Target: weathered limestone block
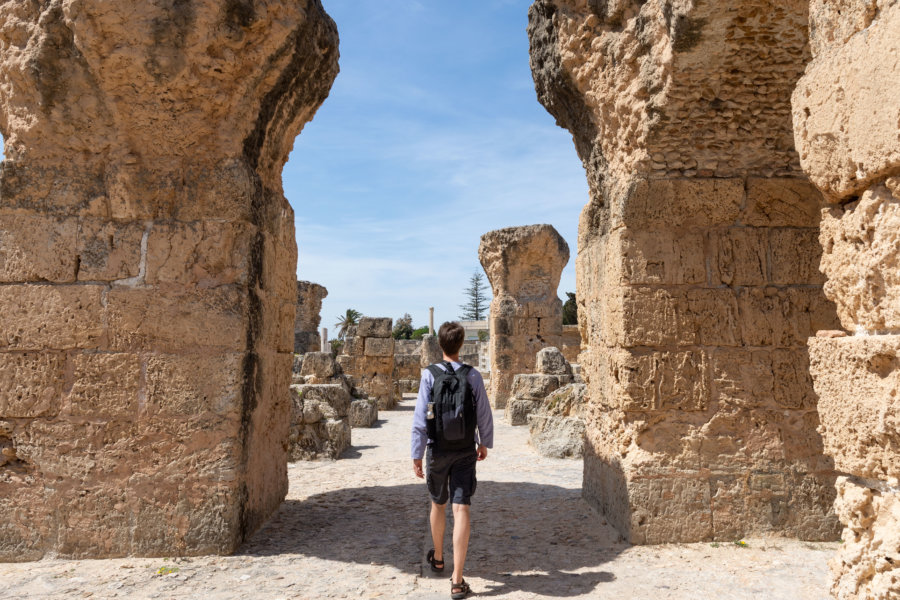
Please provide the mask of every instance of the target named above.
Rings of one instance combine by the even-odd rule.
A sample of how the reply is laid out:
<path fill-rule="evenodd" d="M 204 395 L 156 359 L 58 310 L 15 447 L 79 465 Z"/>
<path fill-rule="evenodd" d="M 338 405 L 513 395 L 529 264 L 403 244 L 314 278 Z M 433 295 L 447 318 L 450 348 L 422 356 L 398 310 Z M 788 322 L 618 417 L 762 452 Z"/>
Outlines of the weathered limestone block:
<path fill-rule="evenodd" d="M 479 248 L 479 259 L 492 286 L 493 296 L 490 307 L 491 386 L 489 396 L 495 407 L 504 408 L 510 395 L 513 377 L 520 373 L 533 372 L 535 353 L 543 347 L 557 344 L 562 332 L 562 303 L 557 296 L 557 289 L 562 271 L 569 258 L 569 248 L 565 241 L 551 225 L 533 225 L 491 231 L 482 236 Z"/>
<path fill-rule="evenodd" d="M 324 286 L 306 281 L 297 281 L 297 305 L 294 329 L 294 352 L 301 354 L 319 351 L 321 347 L 319 327 L 321 321 L 320 314 L 322 302 L 327 295 L 327 290 Z"/>
<path fill-rule="evenodd" d="M 890 180 L 895 190 L 893 194 L 886 185 L 876 185 L 864 192 L 857 200 L 823 211 L 820 238 L 824 249 L 821 266 L 828 279 L 825 285 L 825 293 L 836 303 L 842 326 L 851 332 L 859 329 L 870 332 L 893 331 L 900 329 L 900 236 L 897 231 L 900 226 L 900 177 Z"/>
<path fill-rule="evenodd" d="M 792 97 L 794 134 L 804 171 L 831 202 L 838 202 L 851 195 L 857 195 L 889 176 L 900 174 L 900 142 L 897 137 L 900 103 L 891 85 L 873 85 L 873 82 L 895 82 L 900 80 L 900 64 L 891 58 L 900 52 L 900 6 L 894 2 L 869 0 L 849 3 L 851 7 L 841 7 L 836 16 L 833 4 L 818 0 L 810 6 L 815 55 Z M 852 35 L 863 30 L 863 35 Z"/>
<path fill-rule="evenodd" d="M 421 356 L 416 354 L 394 354 L 394 380 L 413 379 L 419 380 L 421 373 L 421 368 L 420 366 Z"/>
<path fill-rule="evenodd" d="M 326 96 L 337 71 L 337 30 L 318 0 L 259 3 L 140 2 L 55 0 L 43 3 L 16 2 L 0 4 L 0 124 L 7 159 L 0 165 L 0 403 L 0 441 L 5 459 L 0 471 L 0 560 L 32 560 L 47 555 L 82 558 L 134 555 L 166 556 L 233 552 L 278 507 L 286 493 L 294 311 L 296 255 L 293 212 L 282 191 L 281 172 L 295 138 Z"/>
<path fill-rule="evenodd" d="M 356 335 L 365 338 L 391 338 L 392 330 L 392 319 L 388 318 L 382 318 L 362 317 L 359 322 Z"/>
<path fill-rule="evenodd" d="M 844 528 L 844 543 L 832 564 L 832 593 L 841 600 L 900 597 L 900 485 L 900 404 L 898 400 L 897 357 L 900 353 L 897 278 L 899 245 L 896 234 L 900 185 L 900 102 L 891 85 L 900 75 L 896 56 L 900 47 L 900 4 L 878 0 L 830 2 L 815 0 L 810 3 L 811 39 L 814 56 L 792 97 L 794 132 L 803 167 L 831 205 L 822 215 L 822 269 L 828 279 L 824 293 L 835 302 L 844 329 L 856 335 L 838 338 L 839 332 L 828 332 L 810 340 L 810 371 L 816 388 L 825 452 L 843 476 L 838 480 L 835 508 Z"/>
<path fill-rule="evenodd" d="M 548 347 L 539 351 L 536 356 L 535 372 L 546 375 L 568 376 L 572 376 L 572 370 L 570 365 L 561 351 L 555 347 Z"/>
<path fill-rule="evenodd" d="M 292 406 L 288 453 L 289 461 L 314 460 L 318 458 L 337 459 L 342 452 L 350 446 L 351 440 L 349 415 L 351 411 L 351 397 L 346 388 L 337 382 L 326 384 L 303 384 L 290 386 L 291 406 Z"/>
<path fill-rule="evenodd" d="M 527 416 L 531 444 L 539 454 L 553 458 L 582 458 L 585 436 L 584 404 L 585 384 L 569 384 L 551 393 L 544 399 L 536 410 Z"/>
<path fill-rule="evenodd" d="M 820 329 L 834 329 L 838 323 L 834 306 L 824 297 L 818 265 L 822 251 L 817 241 L 821 195 L 803 175 L 790 126 L 790 96 L 809 59 L 806 4 L 754 0 L 719 2 L 536 0 L 529 13 L 531 65 L 539 100 L 572 136 L 588 178 L 591 196 L 581 215 L 576 263 L 578 315 L 582 344 L 579 360 L 587 389 L 584 496 L 633 543 L 684 542 L 776 533 L 811 539 L 836 539 L 839 528 L 831 506 L 835 472 L 823 454 L 812 384 L 808 374 L 806 339 Z"/>
<path fill-rule="evenodd" d="M 438 339 L 436 335 L 428 334 L 424 334 L 422 341 L 422 347 L 420 363 L 420 367 L 423 369 L 442 360 L 443 356 L 442 352 L 440 348 Z"/>
<path fill-rule="evenodd" d="M 328 352 L 309 352 L 303 356 L 302 366 L 300 373 L 304 378 L 306 382 L 312 384 L 325 383 L 341 373 L 340 368 L 334 356 Z"/>
<path fill-rule="evenodd" d="M 364 355 L 366 356 L 389 357 L 387 356 L 393 357 L 394 349 L 393 344 L 394 340 L 390 338 L 377 338 L 371 337 L 365 339 Z"/>
<path fill-rule="evenodd" d="M 392 319 L 363 317 L 346 338 L 339 361 L 340 366 L 349 377 L 359 392 L 377 401 L 379 410 L 388 410 L 396 406 L 398 399 L 394 384 L 394 341 L 391 336 Z"/>
<path fill-rule="evenodd" d="M 349 412 L 349 422 L 351 427 L 356 427 L 367 428 L 372 426 L 378 419 L 378 407 L 375 401 L 367 399 L 359 399 L 351 402 Z"/>

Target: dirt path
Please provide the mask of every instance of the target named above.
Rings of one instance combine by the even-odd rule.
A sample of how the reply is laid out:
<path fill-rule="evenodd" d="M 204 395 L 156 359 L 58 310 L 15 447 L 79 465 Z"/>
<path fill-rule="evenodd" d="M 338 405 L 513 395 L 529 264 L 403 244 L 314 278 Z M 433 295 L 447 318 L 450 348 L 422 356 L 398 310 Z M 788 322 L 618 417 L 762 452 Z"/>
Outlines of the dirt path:
<path fill-rule="evenodd" d="M 427 529 L 427 498 L 423 483 L 412 475 L 408 452 L 413 400 L 405 400 L 396 411 L 382 412 L 378 428 L 352 431 L 354 446 L 342 461 L 291 464 L 289 497 L 273 519 L 234 556 L 179 559 L 124 559 L 89 561 L 45 560 L 36 563 L 0 564 L 0 598 L 67 598 L 229 599 L 410 598 L 425 600 L 449 598 L 449 577 L 430 578 L 422 557 L 431 545 Z M 730 544 L 684 544 L 631 548 L 580 499 L 581 462 L 540 458 L 527 445 L 527 429 L 508 427 L 497 414 L 495 449 L 479 467 L 479 484 L 473 503 L 473 529 L 466 574 L 478 598 L 519 599 L 529 598 L 686 600 L 707 599 L 826 600 L 826 564 L 837 544 L 813 544 L 781 539 L 749 539 L 747 549 Z"/>

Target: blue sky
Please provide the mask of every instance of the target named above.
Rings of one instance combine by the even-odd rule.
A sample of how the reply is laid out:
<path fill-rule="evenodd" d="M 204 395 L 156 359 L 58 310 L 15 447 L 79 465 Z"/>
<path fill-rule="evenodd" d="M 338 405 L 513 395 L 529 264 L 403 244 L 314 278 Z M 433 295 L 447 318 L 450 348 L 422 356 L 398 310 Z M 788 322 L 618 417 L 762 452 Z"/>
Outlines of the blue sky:
<path fill-rule="evenodd" d="M 529 0 L 470 0 L 449 2 L 397 0 L 323 0 L 340 33 L 341 71 L 327 100 L 295 142 L 294 150 L 284 172 L 285 192 L 295 210 L 299 253 L 298 277 L 325 285 L 330 292 L 323 305 L 322 324 L 332 330 L 337 317 L 350 307 L 368 315 L 398 317 L 409 311 L 416 325 L 427 324 L 428 306 L 434 306 L 436 323 L 457 318 L 469 276 L 481 267 L 476 256 L 480 235 L 495 228 L 538 223 L 552 223 L 569 243 L 571 256 L 558 292 L 575 291 L 574 266 L 578 214 L 588 198 L 587 183 L 570 137 L 537 102 L 528 63 L 527 16 Z"/>
<path fill-rule="evenodd" d="M 341 71 L 325 103 L 297 139 L 283 175 L 285 192 L 295 210 L 299 253 L 298 278 L 320 283 L 330 290 L 322 309 L 322 325 L 333 331 L 336 320 L 349 307 L 368 315 L 398 317 L 409 311 L 417 326 L 427 324 L 428 306 L 434 306 L 436 323 L 457 318 L 469 276 L 481 268 L 476 254 L 481 234 L 496 228 L 537 223 L 552 223 L 570 245 L 571 257 L 562 277 L 558 295 L 575 289 L 574 264 L 578 215 L 588 196 L 586 180 L 570 137 L 537 102 L 528 65 L 527 13 L 530 0 L 322 0 L 340 30 Z"/>

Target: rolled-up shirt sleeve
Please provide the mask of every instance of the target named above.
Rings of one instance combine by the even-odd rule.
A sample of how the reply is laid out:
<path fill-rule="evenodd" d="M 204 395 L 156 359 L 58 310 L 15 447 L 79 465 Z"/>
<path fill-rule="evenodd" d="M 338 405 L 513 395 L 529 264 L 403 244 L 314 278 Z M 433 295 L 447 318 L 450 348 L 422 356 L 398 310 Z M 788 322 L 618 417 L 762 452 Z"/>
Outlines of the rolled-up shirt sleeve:
<path fill-rule="evenodd" d="M 429 370 L 423 369 L 421 376 L 416 405 L 413 417 L 412 433 L 411 440 L 411 455 L 413 459 L 422 459 L 426 448 L 428 439 L 427 435 L 426 422 L 427 404 L 430 400 L 433 383 L 433 376 Z"/>
<path fill-rule="evenodd" d="M 477 426 L 476 441 L 480 444 L 488 448 L 493 448 L 493 440 L 494 432 L 492 412 L 482 376 L 477 370 L 473 369 L 469 375 L 470 383 L 474 393 L 475 398 L 476 418 Z"/>

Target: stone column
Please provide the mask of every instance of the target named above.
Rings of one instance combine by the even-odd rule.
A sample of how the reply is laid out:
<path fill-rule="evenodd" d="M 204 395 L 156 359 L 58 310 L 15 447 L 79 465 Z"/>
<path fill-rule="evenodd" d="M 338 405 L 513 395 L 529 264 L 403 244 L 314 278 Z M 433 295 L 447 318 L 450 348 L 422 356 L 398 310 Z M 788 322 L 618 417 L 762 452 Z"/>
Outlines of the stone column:
<path fill-rule="evenodd" d="M 429 310 L 429 332 L 430 336 L 435 334 L 434 323 L 434 307 L 430 307 Z"/>
<path fill-rule="evenodd" d="M 327 295 L 327 289 L 319 284 L 303 281 L 297 281 L 297 300 L 296 319 L 294 329 L 294 353 L 301 354 L 317 351 L 321 346 L 321 338 L 319 330 L 322 301 Z"/>
<path fill-rule="evenodd" d="M 539 100 L 571 133 L 587 174 L 591 196 L 581 215 L 576 265 L 579 324 L 584 345 L 581 358 L 588 391 L 584 494 L 632 543 L 688 542 L 777 533 L 809 539 L 836 539 L 839 529 L 832 509 L 834 470 L 822 447 L 805 341 L 814 331 L 836 327 L 835 307 L 823 296 L 818 233 L 820 195 L 803 174 L 791 134 L 790 95 L 809 59 L 806 4 L 771 0 L 586 2 L 573 0 L 537 0 L 530 9 L 531 64 Z"/>
<path fill-rule="evenodd" d="M 491 231 L 482 236 L 479 248 L 479 259 L 492 287 L 493 296 L 490 306 L 490 334 L 491 374 L 489 396 L 495 407 L 504 408 L 509 397 L 514 375 L 533 372 L 536 353 L 544 347 L 557 344 L 562 333 L 562 304 L 557 295 L 557 289 L 563 268 L 569 259 L 569 248 L 565 241 L 551 225 L 532 225 Z"/>
<path fill-rule="evenodd" d="M 318 0 L 216 3 L 149 1 L 56 0 L 0 3 L 0 128 L 7 144 L 0 172 L 0 441 L 0 560 L 35 560 L 48 553 L 66 557 L 231 553 L 279 506 L 287 490 L 286 464 L 296 259 L 293 212 L 282 192 L 281 171 L 297 134 L 326 96 L 337 71 L 337 31 Z"/>
<path fill-rule="evenodd" d="M 331 350 L 329 344 L 328 336 L 328 332 L 327 328 L 322 327 L 320 335 L 321 345 L 321 352 L 330 352 Z"/>
<path fill-rule="evenodd" d="M 878 2 L 828 3 L 817 0 L 810 3 L 812 61 L 793 94 L 793 123 L 802 166 L 825 196 L 820 239 L 823 246 L 822 268 L 827 277 L 824 293 L 835 302 L 843 331 L 823 332 L 809 340 L 812 376 L 817 394 L 825 451 L 841 474 L 837 481 L 836 511 L 844 527 L 839 553 L 831 563 L 833 595 L 840 599 L 900 598 L 900 339 L 900 185 L 900 96 L 896 93 L 900 75 L 900 5 Z"/>

